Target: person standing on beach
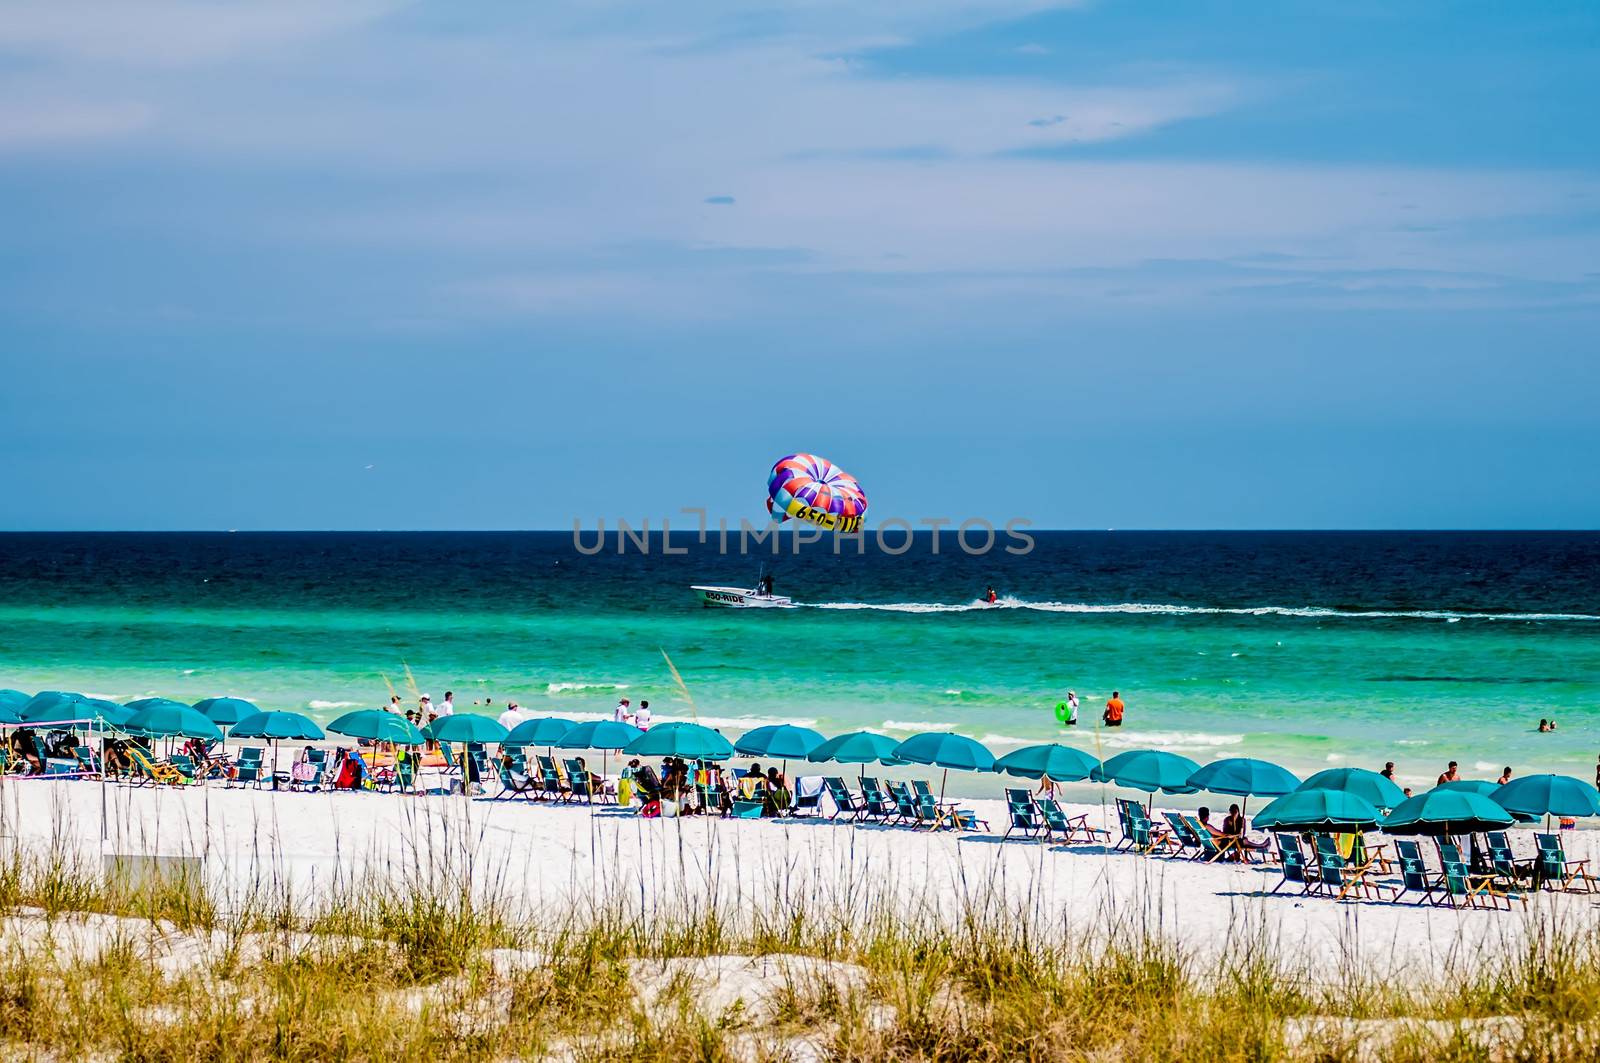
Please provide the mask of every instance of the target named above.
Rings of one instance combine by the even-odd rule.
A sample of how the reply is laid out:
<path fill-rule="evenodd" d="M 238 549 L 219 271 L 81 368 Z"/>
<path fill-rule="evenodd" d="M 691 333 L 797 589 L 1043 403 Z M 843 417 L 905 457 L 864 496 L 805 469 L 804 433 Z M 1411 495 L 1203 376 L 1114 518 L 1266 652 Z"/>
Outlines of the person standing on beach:
<path fill-rule="evenodd" d="M 1118 691 L 1114 690 L 1111 698 L 1107 701 L 1103 715 L 1103 721 L 1107 727 L 1122 727 L 1125 710 L 1125 706 Z"/>
<path fill-rule="evenodd" d="M 437 712 L 439 716 L 448 716 L 453 715 L 454 710 L 453 695 L 452 691 L 447 690 L 444 699 L 438 708 Z"/>
<path fill-rule="evenodd" d="M 1457 762 L 1452 761 L 1448 763 L 1447 770 L 1438 777 L 1436 785 L 1440 785 L 1450 782 L 1459 781 L 1459 775 Z"/>
<path fill-rule="evenodd" d="M 614 722 L 623 723 L 628 722 L 631 715 L 631 707 L 629 698 L 622 697 L 615 708 L 613 718 Z"/>
<path fill-rule="evenodd" d="M 392 694 L 389 702 L 386 707 L 387 711 L 400 715 L 404 715 L 404 710 L 402 706 L 401 700 L 398 694 Z"/>
<path fill-rule="evenodd" d="M 646 731 L 649 729 L 651 720 L 651 712 L 649 708 L 649 704 L 647 700 L 641 700 L 639 708 L 635 716 L 634 724 L 642 731 Z"/>

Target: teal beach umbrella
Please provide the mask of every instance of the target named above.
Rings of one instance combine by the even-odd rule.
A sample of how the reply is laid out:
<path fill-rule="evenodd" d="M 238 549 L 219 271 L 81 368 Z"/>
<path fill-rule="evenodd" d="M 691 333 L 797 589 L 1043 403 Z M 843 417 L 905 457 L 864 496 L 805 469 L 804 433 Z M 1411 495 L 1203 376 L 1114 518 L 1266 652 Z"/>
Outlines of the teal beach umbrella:
<path fill-rule="evenodd" d="M 14 726 L 19 725 L 23 722 L 21 718 L 14 709 L 3 704 L 0 704 L 0 726 Z"/>
<path fill-rule="evenodd" d="M 174 707 L 191 708 L 188 704 L 164 697 L 149 697 L 134 700 L 126 703 L 126 707 L 135 712 L 139 712 L 152 708 L 170 708 Z"/>
<path fill-rule="evenodd" d="M 262 712 L 258 711 L 237 721 L 230 730 L 230 738 L 262 738 L 273 742 L 270 769 L 272 789 L 278 790 L 278 762 L 277 743 L 282 740 L 319 741 L 326 737 L 322 729 L 314 721 L 300 713 L 281 711 Z"/>
<path fill-rule="evenodd" d="M 1322 790 L 1334 790 L 1358 796 L 1380 809 L 1396 807 L 1405 800 L 1405 794 L 1399 786 L 1381 774 L 1367 769 L 1347 767 L 1322 770 L 1315 773 L 1299 785 L 1299 791 Z"/>
<path fill-rule="evenodd" d="M 326 737 L 322 729 L 311 719 L 299 713 L 283 711 L 258 711 L 240 719 L 232 725 L 229 733 L 231 738 L 254 738 L 280 740 L 318 741 Z"/>
<path fill-rule="evenodd" d="M 421 746 L 426 741 L 419 729 L 401 715 L 384 710 L 369 709 L 353 711 L 340 716 L 326 727 L 327 731 L 353 738 L 388 742 L 409 746 Z"/>
<path fill-rule="evenodd" d="M 435 741 L 463 743 L 500 743 L 510 734 L 509 729 L 494 719 L 480 714 L 468 713 L 454 713 L 434 720 L 424 732 L 430 731 Z"/>
<path fill-rule="evenodd" d="M 1531 816 L 1586 817 L 1600 815 L 1600 791 L 1588 783 L 1572 777 L 1550 774 L 1540 774 L 1516 779 L 1496 789 L 1489 797 L 1509 812 Z"/>
<path fill-rule="evenodd" d="M 1282 796 L 1293 792 L 1300 784 L 1300 780 L 1287 770 L 1268 762 L 1252 758 L 1225 758 L 1202 766 L 1189 777 L 1188 784 L 1196 789 L 1213 793 L 1247 798 L 1251 796 Z"/>
<path fill-rule="evenodd" d="M 511 730 L 503 744 L 508 747 L 541 746 L 552 747 L 577 725 L 573 720 L 554 717 L 545 717 L 523 721 Z"/>
<path fill-rule="evenodd" d="M 1472 792 L 1492 799 L 1501 786 L 1497 782 L 1486 780 L 1458 780 L 1437 784 L 1433 790 Z M 1513 817 L 1518 823 L 1537 823 L 1540 816 L 1513 812 Z"/>
<path fill-rule="evenodd" d="M 1287 829 L 1330 833 L 1360 831 L 1375 827 L 1382 817 L 1376 805 L 1362 796 L 1346 791 L 1327 789 L 1301 789 L 1271 801 L 1252 818 L 1257 830 Z"/>
<path fill-rule="evenodd" d="M 1197 787 L 1189 785 L 1189 779 L 1199 767 L 1195 761 L 1177 754 L 1156 750 L 1132 750 L 1111 757 L 1090 774 L 1092 781 L 1115 784 L 1144 791 L 1153 794 L 1158 791 L 1170 794 L 1191 794 L 1197 792 Z"/>
<path fill-rule="evenodd" d="M 1511 814 L 1490 798 L 1465 790 L 1450 790 L 1437 788 L 1405 800 L 1380 822 L 1385 833 L 1434 835 L 1467 834 L 1508 827 L 1514 822 Z"/>
<path fill-rule="evenodd" d="M 126 706 L 102 699 L 86 698 L 79 702 L 80 709 L 92 713 L 95 720 L 89 721 L 121 729 L 135 713 Z"/>
<path fill-rule="evenodd" d="M 87 716 L 79 704 L 88 700 L 84 695 L 74 692 L 52 691 L 40 691 L 22 705 L 14 710 L 22 722 L 30 724 L 80 722 Z"/>
<path fill-rule="evenodd" d="M 991 751 L 980 743 L 968 737 L 947 732 L 925 732 L 911 737 L 895 748 L 893 756 L 907 763 L 935 766 L 942 768 L 940 799 L 942 804 L 950 769 L 976 771 L 994 771 L 996 761 Z"/>
<path fill-rule="evenodd" d="M 630 724 L 609 720 L 583 722 L 572 727 L 558 740 L 553 743 L 555 748 L 572 749 L 596 749 L 608 751 L 624 749 L 643 736 L 645 732 Z"/>
<path fill-rule="evenodd" d="M 971 738 L 948 732 L 925 732 L 907 739 L 895 748 L 894 757 L 907 763 L 935 766 L 948 770 L 995 771 L 996 758 L 986 747 Z"/>
<path fill-rule="evenodd" d="M 0 709 L 10 710 L 14 712 L 30 701 L 32 696 L 18 690 L 7 688 L 0 688 Z"/>
<path fill-rule="evenodd" d="M 623 752 L 632 756 L 675 756 L 690 760 L 696 759 L 723 760 L 733 755 L 733 746 L 726 738 L 710 728 L 687 722 L 673 722 L 656 725 L 626 747 Z"/>
<path fill-rule="evenodd" d="M 1034 779 L 1046 777 L 1059 782 L 1073 782 L 1088 778 L 1100 765 L 1099 761 L 1079 749 L 1053 743 L 1022 748 L 1007 754 L 996 761 L 995 770 L 1016 776 Z"/>
<path fill-rule="evenodd" d="M 734 745 L 735 752 L 741 756 L 774 758 L 786 761 L 790 759 L 804 759 L 825 741 L 824 736 L 812 729 L 786 724 L 778 724 L 755 728 L 741 736 Z"/>
<path fill-rule="evenodd" d="M 217 724 L 225 726 L 236 724 L 247 717 L 261 712 L 258 706 L 247 700 L 231 697 L 205 698 L 192 706 Z"/>
<path fill-rule="evenodd" d="M 174 702 L 167 704 L 151 704 L 135 712 L 121 727 L 128 732 L 153 737 L 183 737 L 211 741 L 221 741 L 223 736 L 217 725 L 201 713 L 189 706 Z"/>
<path fill-rule="evenodd" d="M 896 765 L 904 763 L 894 756 L 894 750 L 899 744 L 897 739 L 867 731 L 855 731 L 826 740 L 807 755 L 809 761 L 815 763 L 831 762 L 863 765 L 876 762 L 888 765 Z"/>

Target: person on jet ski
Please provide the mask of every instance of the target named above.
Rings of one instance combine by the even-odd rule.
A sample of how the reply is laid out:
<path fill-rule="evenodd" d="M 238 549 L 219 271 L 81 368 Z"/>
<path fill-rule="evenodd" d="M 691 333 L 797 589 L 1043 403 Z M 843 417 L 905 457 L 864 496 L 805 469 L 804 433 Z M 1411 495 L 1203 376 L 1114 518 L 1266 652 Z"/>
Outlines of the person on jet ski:
<path fill-rule="evenodd" d="M 992 585 L 988 587 L 984 600 L 988 604 L 997 604 L 998 598 L 995 590 Z"/>

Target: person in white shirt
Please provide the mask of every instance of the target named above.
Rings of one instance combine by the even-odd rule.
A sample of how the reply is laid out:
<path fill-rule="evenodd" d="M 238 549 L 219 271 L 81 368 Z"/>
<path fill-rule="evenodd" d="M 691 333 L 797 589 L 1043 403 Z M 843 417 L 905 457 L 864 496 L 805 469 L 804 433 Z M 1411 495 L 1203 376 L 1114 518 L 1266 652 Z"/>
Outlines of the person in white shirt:
<path fill-rule="evenodd" d="M 648 700 L 642 700 L 634 720 L 635 726 L 642 730 L 648 730 L 651 719 L 651 715 Z"/>
<path fill-rule="evenodd" d="M 1069 691 L 1067 698 L 1068 711 L 1067 726 L 1075 726 L 1078 721 L 1079 701 L 1074 691 Z"/>
<path fill-rule="evenodd" d="M 630 699 L 624 697 L 619 702 L 615 709 L 613 718 L 615 722 L 627 722 L 631 715 Z"/>
<path fill-rule="evenodd" d="M 441 716 L 448 716 L 454 713 L 453 692 L 447 690 L 442 703 L 438 706 L 437 713 Z"/>

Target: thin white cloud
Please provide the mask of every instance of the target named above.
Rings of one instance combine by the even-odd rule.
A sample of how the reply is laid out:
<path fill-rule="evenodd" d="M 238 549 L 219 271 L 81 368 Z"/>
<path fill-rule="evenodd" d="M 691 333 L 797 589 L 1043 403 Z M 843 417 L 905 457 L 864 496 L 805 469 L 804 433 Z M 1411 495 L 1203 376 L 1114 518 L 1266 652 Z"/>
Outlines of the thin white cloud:
<path fill-rule="evenodd" d="M 32 52 L 74 59 L 148 65 L 177 65 L 226 59 L 257 49 L 295 42 L 361 25 L 398 7 L 400 0 L 112 0 L 3 0 L 0 4 L 0 51 Z"/>
<path fill-rule="evenodd" d="M 147 126 L 153 117 L 152 108 L 137 102 L 29 101 L 0 100 L 0 150 L 48 147 L 130 136 Z"/>

